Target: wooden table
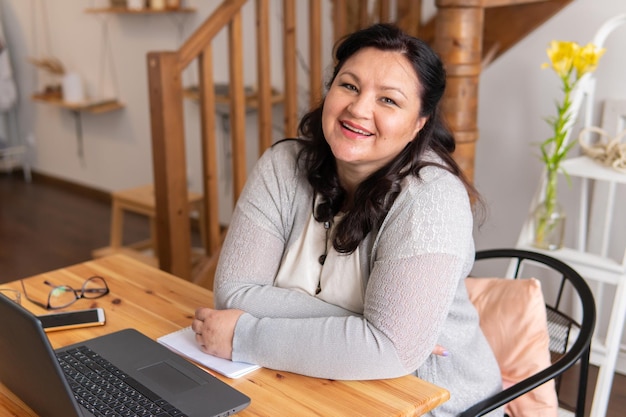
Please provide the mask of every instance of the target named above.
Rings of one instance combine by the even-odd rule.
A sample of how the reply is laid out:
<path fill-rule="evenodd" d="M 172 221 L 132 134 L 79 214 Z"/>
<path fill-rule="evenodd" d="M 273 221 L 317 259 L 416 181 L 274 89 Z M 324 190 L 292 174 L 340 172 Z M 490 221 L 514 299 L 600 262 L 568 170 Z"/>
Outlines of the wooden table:
<path fill-rule="evenodd" d="M 137 329 L 153 339 L 189 325 L 197 306 L 213 306 L 212 292 L 145 264 L 123 254 L 117 254 L 24 279 L 30 297 L 44 301 L 50 288 L 42 282 L 47 280 L 56 285 L 68 285 L 79 289 L 85 279 L 94 275 L 100 275 L 105 278 L 111 290 L 110 294 L 95 300 L 80 299 L 66 310 L 99 307 L 106 309 L 106 326 L 53 332 L 49 333 L 51 344 L 56 348 L 129 327 Z M 242 417 L 317 416 L 377 416 L 420 416 L 449 399 L 448 391 L 413 376 L 384 380 L 362 381 L 341 381 L 313 378 L 291 373 L 261 368 L 238 379 L 231 379 L 215 374 L 219 378 L 252 398 L 251 405 L 237 415 Z M 23 416 L 36 416 L 25 404 L 0 384 L 0 415 Z M 37 314 L 46 314 L 45 310 L 22 298 L 22 305 Z M 19 280 L 1 286 L 21 290 Z"/>

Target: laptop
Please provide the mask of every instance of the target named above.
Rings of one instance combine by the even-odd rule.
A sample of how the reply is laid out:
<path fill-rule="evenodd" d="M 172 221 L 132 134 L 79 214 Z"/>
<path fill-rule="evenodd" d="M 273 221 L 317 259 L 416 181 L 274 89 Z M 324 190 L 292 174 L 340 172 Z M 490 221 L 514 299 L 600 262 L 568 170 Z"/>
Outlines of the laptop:
<path fill-rule="evenodd" d="M 113 415 L 134 416 L 149 415 L 163 417 L 225 417 L 239 412 L 250 404 L 250 398 L 146 336 L 133 329 L 126 329 L 55 350 L 54 351 L 37 317 L 4 295 L 0 294 L 0 381 L 42 417 L 88 417 Z M 103 407 L 103 399 L 113 405 L 104 411 L 97 409 Z M 87 382 L 87 389 L 78 385 Z M 86 359 L 86 365 L 77 363 Z"/>

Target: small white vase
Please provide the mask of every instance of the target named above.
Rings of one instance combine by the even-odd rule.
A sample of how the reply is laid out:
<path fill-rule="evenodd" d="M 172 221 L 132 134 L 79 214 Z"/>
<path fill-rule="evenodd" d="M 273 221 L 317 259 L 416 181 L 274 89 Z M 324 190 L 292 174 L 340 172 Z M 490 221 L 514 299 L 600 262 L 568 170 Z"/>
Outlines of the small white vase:
<path fill-rule="evenodd" d="M 145 8 L 145 0 L 127 0 L 127 8 L 133 10 L 140 10 Z"/>
<path fill-rule="evenodd" d="M 70 103 L 77 103 L 85 101 L 85 95 L 81 77 L 78 73 L 74 72 L 68 72 L 63 76 L 62 81 L 62 91 L 63 101 Z"/>

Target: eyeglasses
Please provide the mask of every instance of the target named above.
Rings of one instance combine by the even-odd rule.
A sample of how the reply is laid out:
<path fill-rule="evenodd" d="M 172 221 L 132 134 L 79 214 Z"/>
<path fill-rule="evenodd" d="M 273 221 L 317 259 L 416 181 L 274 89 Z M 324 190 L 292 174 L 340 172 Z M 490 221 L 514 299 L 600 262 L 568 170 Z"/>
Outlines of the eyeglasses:
<path fill-rule="evenodd" d="M 44 281 L 45 284 L 52 287 L 48 295 L 46 305 L 29 297 L 24 284 L 23 280 L 20 280 L 25 298 L 31 302 L 48 310 L 60 309 L 69 306 L 81 298 L 90 299 L 94 299 L 102 297 L 109 293 L 109 289 L 103 277 L 99 276 L 92 276 L 85 281 L 79 292 L 68 285 L 54 285 L 48 281 Z"/>

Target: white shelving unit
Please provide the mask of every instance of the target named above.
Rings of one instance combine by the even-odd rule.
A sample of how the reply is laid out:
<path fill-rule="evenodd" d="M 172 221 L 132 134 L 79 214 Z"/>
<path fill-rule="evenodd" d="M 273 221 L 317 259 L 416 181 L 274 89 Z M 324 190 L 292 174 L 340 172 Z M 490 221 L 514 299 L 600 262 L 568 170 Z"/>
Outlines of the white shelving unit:
<path fill-rule="evenodd" d="M 626 247 L 616 247 L 623 241 L 613 237 L 625 235 L 623 230 L 613 230 L 614 209 L 617 193 L 626 191 L 626 174 L 601 164 L 586 156 L 565 160 L 562 166 L 569 176 L 580 178 L 577 236 L 574 247 L 566 247 L 552 251 L 541 250 L 531 246 L 533 233 L 530 219 L 523 227 L 517 243 L 518 247 L 546 253 L 568 263 L 582 275 L 594 289 L 598 314 L 595 333 L 591 348 L 591 362 L 600 366 L 591 409 L 591 417 L 605 417 L 621 344 L 626 314 Z M 587 74 L 580 82 L 572 97 L 572 120 L 576 117 L 582 108 L 584 115 L 584 127 L 592 126 L 594 105 L 595 79 L 592 74 Z M 593 43 L 601 48 L 610 33 L 619 26 L 626 25 L 626 14 L 615 17 L 604 23 L 596 33 Z M 626 128 L 626 115 L 604 110 L 603 128 L 618 129 L 615 135 Z M 624 97 L 615 108 L 626 109 L 626 91 Z M 607 324 L 606 334 L 602 338 L 599 326 Z M 604 307 L 612 303 L 608 317 L 603 313 Z M 545 184 L 539 184 L 538 196 Z M 615 259 L 615 253 L 621 254 L 622 259 Z M 535 206 L 536 197 L 530 208 Z"/>

